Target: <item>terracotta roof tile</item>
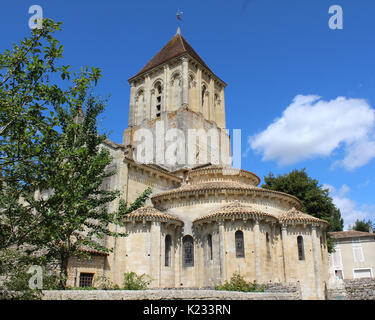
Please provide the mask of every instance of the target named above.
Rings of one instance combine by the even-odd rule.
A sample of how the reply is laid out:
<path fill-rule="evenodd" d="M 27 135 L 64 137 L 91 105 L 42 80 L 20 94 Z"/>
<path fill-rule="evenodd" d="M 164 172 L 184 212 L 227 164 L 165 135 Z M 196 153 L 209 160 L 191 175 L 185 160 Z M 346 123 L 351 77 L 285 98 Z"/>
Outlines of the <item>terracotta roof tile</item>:
<path fill-rule="evenodd" d="M 86 253 L 87 253 L 94 255 L 107 256 L 110 254 L 107 252 L 99 250 L 95 250 L 95 249 L 84 246 L 80 248 L 79 247 L 79 251 Z"/>
<path fill-rule="evenodd" d="M 279 221 L 282 223 L 295 222 L 295 221 L 304 222 L 312 222 L 323 223 L 328 224 L 328 222 L 324 220 L 311 216 L 313 215 L 306 214 L 300 211 L 293 207 L 293 208 L 289 210 L 282 213 L 279 217 Z"/>
<path fill-rule="evenodd" d="M 255 209 L 251 206 L 243 204 L 238 201 L 233 202 L 223 206 L 208 214 L 198 218 L 193 221 L 194 222 L 205 220 L 209 220 L 214 219 L 219 217 L 226 218 L 231 218 L 238 217 L 242 218 L 247 217 L 253 218 L 262 216 L 277 220 L 276 217 L 268 213 L 260 211 Z"/>
<path fill-rule="evenodd" d="M 375 234 L 373 233 L 356 231 L 354 230 L 349 230 L 347 231 L 331 232 L 329 233 L 333 239 L 355 238 L 364 237 L 375 237 Z"/>
<path fill-rule="evenodd" d="M 138 209 L 125 216 L 124 219 L 126 221 L 140 221 L 144 220 L 149 221 L 167 221 L 174 222 L 179 224 L 183 224 L 182 220 L 176 217 L 169 214 L 163 213 L 153 207 L 149 206 L 145 206 Z"/>
<path fill-rule="evenodd" d="M 245 190 L 257 192 L 262 192 L 280 195 L 285 196 L 294 201 L 296 206 L 302 206 L 300 200 L 293 196 L 288 194 L 276 191 L 261 188 L 250 185 L 245 183 L 233 181 L 215 181 L 211 182 L 203 182 L 195 184 L 187 184 L 183 186 L 178 188 L 165 191 L 155 194 L 152 198 L 154 199 L 162 197 L 167 196 L 189 192 L 199 191 L 216 190 L 226 190 L 224 189 L 233 190 Z"/>

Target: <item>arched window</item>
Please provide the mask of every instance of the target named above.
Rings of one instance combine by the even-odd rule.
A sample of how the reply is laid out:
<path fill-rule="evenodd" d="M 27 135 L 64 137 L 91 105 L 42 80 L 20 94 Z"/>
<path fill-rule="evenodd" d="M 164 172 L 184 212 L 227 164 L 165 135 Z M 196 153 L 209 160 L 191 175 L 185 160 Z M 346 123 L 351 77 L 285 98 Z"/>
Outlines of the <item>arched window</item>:
<path fill-rule="evenodd" d="M 204 106 L 205 94 L 207 90 L 206 86 L 204 84 L 202 87 L 202 108 Z"/>
<path fill-rule="evenodd" d="M 304 258 L 304 249 L 303 238 L 302 236 L 298 236 L 297 238 L 298 252 L 298 256 L 299 260 L 304 260 L 305 256 Z"/>
<path fill-rule="evenodd" d="M 185 235 L 187 236 L 184 236 L 182 241 L 183 247 L 183 263 L 184 267 L 189 267 L 194 266 L 194 242 L 193 238 L 189 235 Z"/>
<path fill-rule="evenodd" d="M 221 100 L 220 102 L 219 96 L 216 92 L 214 95 L 214 102 L 215 100 L 214 106 L 217 107 L 215 106 L 220 106 Z"/>
<path fill-rule="evenodd" d="M 194 76 L 195 75 L 190 74 L 189 77 L 189 88 L 194 88 L 196 86 L 196 82 Z"/>
<path fill-rule="evenodd" d="M 170 235 L 166 235 L 165 240 L 165 266 L 168 267 L 171 265 L 171 252 L 172 240 Z"/>
<path fill-rule="evenodd" d="M 134 114 L 135 120 L 135 124 L 137 125 L 141 123 L 142 121 L 146 116 L 145 111 L 144 96 L 144 92 L 142 89 L 138 91 L 135 98 L 135 102 L 136 104 Z"/>
<path fill-rule="evenodd" d="M 266 241 L 267 257 L 270 258 L 271 256 L 270 243 L 270 239 L 268 231 L 266 234 Z"/>
<path fill-rule="evenodd" d="M 235 232 L 235 240 L 236 256 L 237 258 L 241 258 L 244 257 L 244 241 L 243 232 L 239 230 Z"/>
<path fill-rule="evenodd" d="M 212 236 L 210 233 L 207 237 L 207 241 L 208 251 L 207 250 L 208 259 L 211 260 L 213 259 L 213 255 L 212 240 Z"/>
<path fill-rule="evenodd" d="M 157 82 L 155 85 L 155 89 L 156 107 L 155 105 L 156 111 L 155 109 L 156 114 L 156 118 L 160 118 L 162 107 L 162 86 L 160 82 Z"/>

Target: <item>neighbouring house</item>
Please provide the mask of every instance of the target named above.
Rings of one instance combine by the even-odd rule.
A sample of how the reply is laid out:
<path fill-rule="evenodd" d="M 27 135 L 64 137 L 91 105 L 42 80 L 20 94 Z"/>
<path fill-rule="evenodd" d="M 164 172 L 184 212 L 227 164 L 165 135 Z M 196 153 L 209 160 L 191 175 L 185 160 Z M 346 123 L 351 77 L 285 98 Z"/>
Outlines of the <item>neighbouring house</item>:
<path fill-rule="evenodd" d="M 335 252 L 330 254 L 330 275 L 336 279 L 372 278 L 374 277 L 375 263 L 375 234 L 372 232 L 364 232 L 349 230 L 350 231 L 333 232 L 329 233 L 335 242 Z"/>

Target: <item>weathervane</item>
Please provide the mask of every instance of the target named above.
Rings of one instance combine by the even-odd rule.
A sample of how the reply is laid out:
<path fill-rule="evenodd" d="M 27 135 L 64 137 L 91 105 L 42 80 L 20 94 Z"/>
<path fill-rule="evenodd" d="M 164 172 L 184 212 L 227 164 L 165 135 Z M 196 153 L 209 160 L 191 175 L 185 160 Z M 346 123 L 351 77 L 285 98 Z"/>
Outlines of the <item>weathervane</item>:
<path fill-rule="evenodd" d="M 180 25 L 180 21 L 182 20 L 181 16 L 183 15 L 183 12 L 178 9 L 177 13 L 176 14 L 177 19 L 178 21 L 178 25 Z"/>

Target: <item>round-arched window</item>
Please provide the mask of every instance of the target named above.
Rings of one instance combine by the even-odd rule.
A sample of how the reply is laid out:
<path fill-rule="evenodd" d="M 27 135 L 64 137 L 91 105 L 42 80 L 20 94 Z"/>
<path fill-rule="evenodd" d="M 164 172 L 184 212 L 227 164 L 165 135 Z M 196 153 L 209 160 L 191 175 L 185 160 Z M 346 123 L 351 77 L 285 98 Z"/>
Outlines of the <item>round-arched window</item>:
<path fill-rule="evenodd" d="M 244 239 L 243 232 L 239 230 L 235 232 L 235 242 L 236 256 L 237 258 L 241 258 L 244 257 Z"/>
<path fill-rule="evenodd" d="M 183 255 L 183 266 L 185 267 L 189 267 L 194 266 L 194 241 L 192 236 L 188 235 L 187 235 L 182 238 Z"/>

